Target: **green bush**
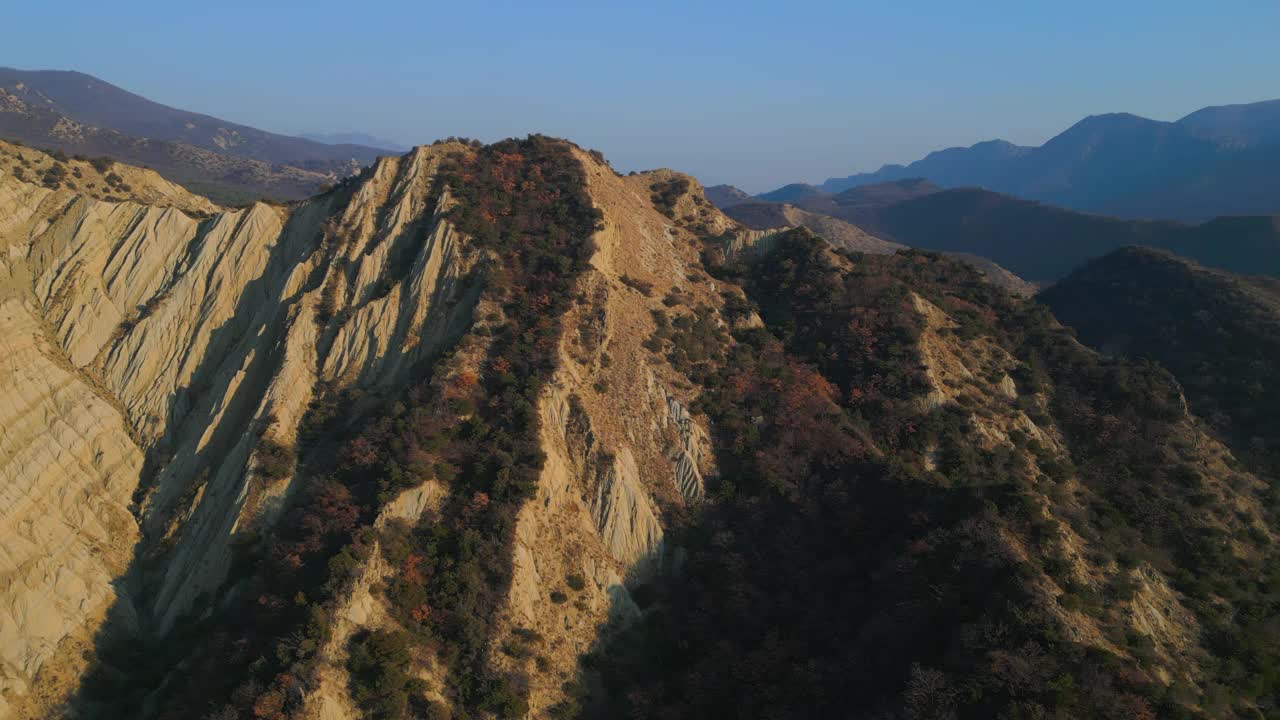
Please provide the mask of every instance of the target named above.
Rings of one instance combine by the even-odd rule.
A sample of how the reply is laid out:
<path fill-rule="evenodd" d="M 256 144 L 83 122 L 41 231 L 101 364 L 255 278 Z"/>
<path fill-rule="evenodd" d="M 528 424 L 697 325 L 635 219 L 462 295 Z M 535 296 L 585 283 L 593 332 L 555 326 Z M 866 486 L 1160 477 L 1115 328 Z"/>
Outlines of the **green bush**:
<path fill-rule="evenodd" d="M 427 689 L 423 681 L 412 675 L 412 642 L 408 634 L 400 631 L 374 630 L 353 636 L 348 649 L 347 668 L 350 674 L 350 689 L 352 697 L 368 716 L 377 720 L 399 720 L 407 717 L 411 705 L 425 706 L 423 695 Z"/>

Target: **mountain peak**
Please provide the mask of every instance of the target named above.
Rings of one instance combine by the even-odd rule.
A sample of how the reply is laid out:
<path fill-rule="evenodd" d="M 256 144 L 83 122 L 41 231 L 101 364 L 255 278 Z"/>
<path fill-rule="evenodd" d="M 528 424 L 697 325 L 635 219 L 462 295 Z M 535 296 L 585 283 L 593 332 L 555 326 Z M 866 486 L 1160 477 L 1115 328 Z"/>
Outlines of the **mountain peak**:
<path fill-rule="evenodd" d="M 705 188 L 705 194 L 708 200 L 719 208 L 724 209 L 753 199 L 751 195 L 733 185 L 721 184 Z"/>
<path fill-rule="evenodd" d="M 824 194 L 820 188 L 804 183 L 792 183 L 775 190 L 757 195 L 758 199 L 774 202 L 793 202 L 807 197 L 818 196 Z"/>
<path fill-rule="evenodd" d="M 1046 142 L 1042 148 L 1048 148 L 1063 142 L 1074 141 L 1083 137 L 1106 137 L 1121 133 L 1131 133 L 1135 131 L 1147 131 L 1155 129 L 1173 127 L 1172 123 L 1153 120 L 1130 113 L 1119 112 L 1091 115 L 1087 116 Z"/>

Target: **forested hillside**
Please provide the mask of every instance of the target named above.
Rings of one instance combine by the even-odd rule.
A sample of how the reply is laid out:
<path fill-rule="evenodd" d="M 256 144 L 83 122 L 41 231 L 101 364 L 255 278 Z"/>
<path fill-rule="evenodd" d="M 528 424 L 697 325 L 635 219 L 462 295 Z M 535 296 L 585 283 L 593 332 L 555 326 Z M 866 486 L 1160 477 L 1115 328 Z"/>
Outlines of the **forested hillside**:
<path fill-rule="evenodd" d="M 1045 291 L 1040 297 L 1062 321 L 1077 330 L 1082 340 L 1105 352 L 1154 360 L 1173 372 L 1185 389 L 1192 410 L 1218 432 L 1240 457 L 1262 464 L 1271 477 L 1280 477 L 1280 281 L 1271 278 L 1240 276 L 1206 268 L 1168 253 L 1144 248 L 1125 248 L 1092 262 Z"/>
<path fill-rule="evenodd" d="M 1014 300 L 955 262 L 917 251 L 885 257 L 836 252 L 801 229 L 751 264 L 711 264 L 713 276 L 743 283 L 742 311 L 758 306 L 765 325 L 700 343 L 696 325 L 674 335 L 670 348 L 710 347 L 692 359 L 691 374 L 705 390 L 698 404 L 715 427 L 722 476 L 709 487 L 713 500 L 679 532 L 689 556 L 679 575 L 653 588 L 650 610 L 629 636 L 591 656 L 610 691 L 600 717 L 829 717 L 988 718 L 1089 717 L 1121 718 L 1252 717 L 1275 701 L 1277 650 L 1264 631 L 1280 597 L 1280 570 L 1273 548 L 1274 492 L 1198 432 L 1172 376 L 1155 365 L 1108 359 L 1081 346 L 1039 306 Z"/>

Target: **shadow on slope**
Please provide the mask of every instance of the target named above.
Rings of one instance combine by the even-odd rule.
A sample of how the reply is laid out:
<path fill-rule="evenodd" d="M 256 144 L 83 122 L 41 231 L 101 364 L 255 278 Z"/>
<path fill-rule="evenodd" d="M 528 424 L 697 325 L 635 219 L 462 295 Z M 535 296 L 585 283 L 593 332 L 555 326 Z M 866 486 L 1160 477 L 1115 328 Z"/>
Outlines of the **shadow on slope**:
<path fill-rule="evenodd" d="M 686 372 L 703 389 L 698 408 L 711 419 L 720 471 L 705 506 L 685 526 L 669 532 L 673 573 L 634 595 L 647 608 L 641 622 L 584 657 L 581 686 L 600 688 L 580 712 L 587 717 L 677 718 L 714 717 L 989 717 L 1200 718 L 1204 708 L 1227 717 L 1249 717 L 1274 699 L 1276 647 L 1253 637 L 1280 587 L 1223 589 L 1225 583 L 1278 569 L 1263 539 L 1250 541 L 1263 558 L 1237 558 L 1214 539 L 1225 532 L 1240 538 L 1260 517 L 1239 518 L 1224 493 L 1261 493 L 1254 480 L 1221 467 L 1216 478 L 1200 475 L 1213 456 L 1196 446 L 1175 382 L 1160 368 L 1106 360 L 1080 346 L 1038 305 L 1013 301 L 957 264 L 914 250 L 892 257 L 831 254 L 816 240 L 791 237 L 750 269 L 713 269 L 714 276 L 742 278 L 768 329 L 738 332 L 718 359 Z M 1170 613 L 1185 602 L 1198 621 L 1232 637 L 1231 643 L 1179 644 L 1178 634 L 1136 632 L 1125 607 L 1158 591 L 1165 573 L 1178 585 Z M 967 381 L 955 374 L 939 389 L 936 378 L 955 359 L 971 364 Z M 949 314 L 955 325 L 945 326 L 914 295 Z M 1246 646 L 1247 668 L 1222 664 Z M 1222 600 L 1241 614 L 1223 613 Z"/>

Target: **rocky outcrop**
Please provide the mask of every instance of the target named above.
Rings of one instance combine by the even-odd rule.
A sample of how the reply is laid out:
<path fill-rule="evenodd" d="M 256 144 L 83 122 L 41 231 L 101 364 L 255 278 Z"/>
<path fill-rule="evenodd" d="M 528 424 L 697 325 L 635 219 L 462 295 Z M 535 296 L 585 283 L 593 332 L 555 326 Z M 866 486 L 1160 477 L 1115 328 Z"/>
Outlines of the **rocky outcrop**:
<path fill-rule="evenodd" d="M 741 261 L 747 261 L 768 254 L 776 245 L 778 238 L 790 229 L 783 228 L 764 230 L 757 230 L 744 228 L 725 238 L 723 246 L 726 261 L 732 262 Z"/>
<path fill-rule="evenodd" d="M 661 388 L 652 388 L 662 393 L 668 411 L 666 416 L 676 431 L 679 443 L 672 448 L 674 468 L 674 482 L 686 502 L 696 502 L 705 496 L 705 483 L 701 473 L 702 459 L 710 448 L 710 440 L 693 417 L 676 396 Z"/>

